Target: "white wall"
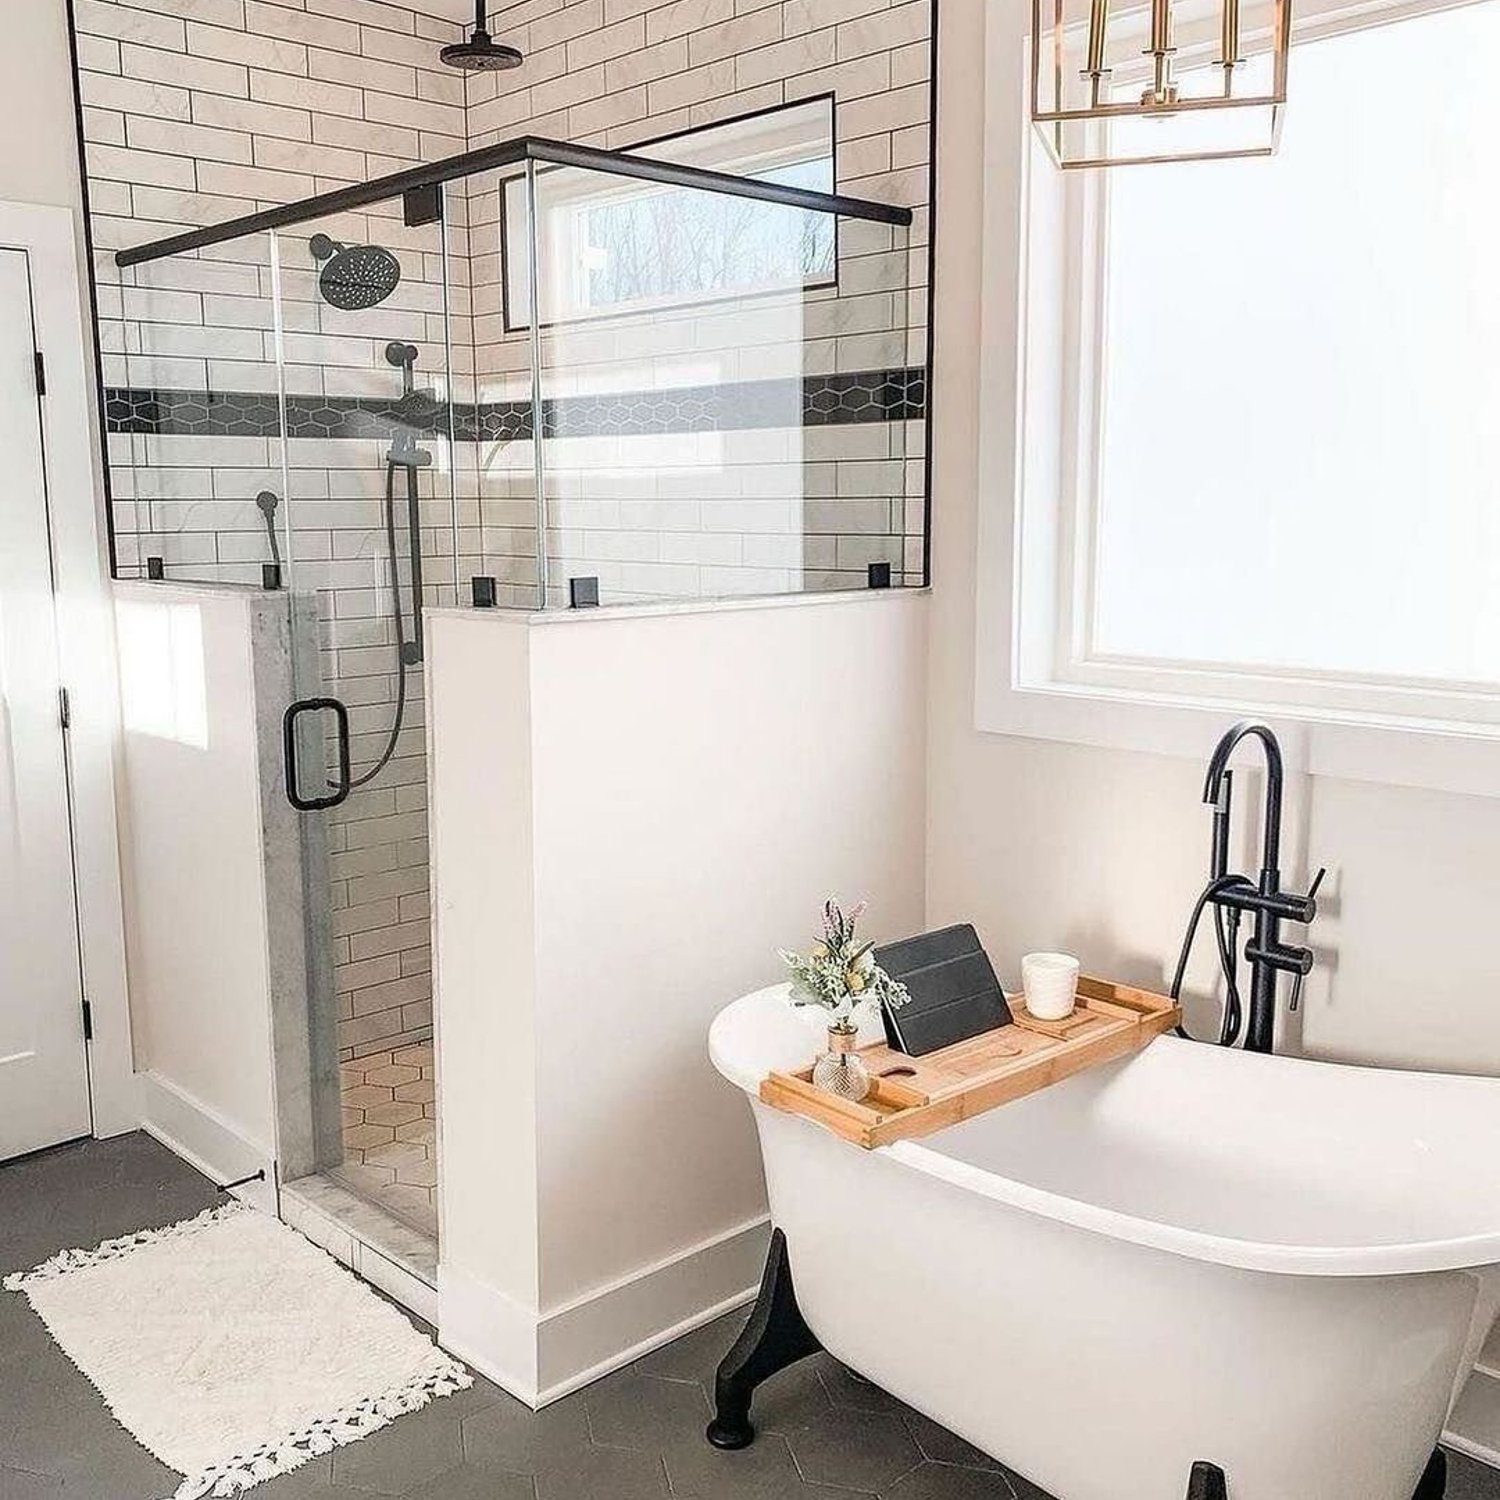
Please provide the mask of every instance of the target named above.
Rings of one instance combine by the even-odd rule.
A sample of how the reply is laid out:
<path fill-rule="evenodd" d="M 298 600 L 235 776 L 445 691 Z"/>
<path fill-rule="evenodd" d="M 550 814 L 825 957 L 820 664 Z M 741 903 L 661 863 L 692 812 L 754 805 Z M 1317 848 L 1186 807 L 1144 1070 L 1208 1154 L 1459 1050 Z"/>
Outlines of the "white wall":
<path fill-rule="evenodd" d="M 886 939 L 921 929 L 926 596 L 889 594 L 794 602 L 526 617 L 462 612 L 436 614 L 432 626 L 433 816 L 444 1210 L 440 1278 L 444 1343 L 516 1386 L 514 1346 L 476 1334 L 484 1298 L 531 1318 L 535 1388 L 517 1394 L 546 1400 L 586 1373 L 748 1291 L 759 1274 L 765 1203 L 759 1156 L 744 1101 L 713 1074 L 705 1053 L 708 1024 L 723 1003 L 780 977 L 775 947 L 808 940 L 824 898 L 870 899 L 869 934 Z"/>
<path fill-rule="evenodd" d="M 222 1181 L 268 1165 L 276 1155 L 268 926 L 254 638 L 258 615 L 287 632 L 285 597 L 168 584 L 116 584 L 124 737 L 121 795 L 132 1025 L 144 1123 Z"/>
<path fill-rule="evenodd" d="M 77 208 L 80 202 L 79 169 L 66 11 L 63 0 L 29 0 L 24 4 L 8 6 L 5 18 L 7 46 L 0 50 L 0 97 L 5 98 L 7 118 L 11 125 L 0 138 L 0 198 Z M 25 121 L 25 130 L 14 129 L 15 123 Z"/>
<path fill-rule="evenodd" d="M 1169 974 L 1192 901 L 1206 876 L 1208 830 L 1199 763 L 976 733 L 974 726 L 974 558 L 977 505 L 1002 505 L 1005 495 L 977 493 L 979 427 L 1009 423 L 1012 411 L 977 410 L 980 339 L 1013 340 L 1015 330 L 1003 311 L 982 332 L 976 316 L 985 108 L 1002 107 L 983 74 L 986 6 L 949 4 L 940 25 L 940 110 L 933 612 L 931 630 L 928 921 L 975 919 L 1005 979 L 1015 982 L 1019 954 L 1038 947 L 1072 947 L 1097 972 L 1159 985 Z M 1301 1045 L 1318 1056 L 1500 1073 L 1500 1031 L 1493 1014 L 1493 902 L 1499 886 L 1493 852 L 1500 847 L 1500 800 L 1319 779 L 1289 787 L 1290 812 L 1306 832 L 1293 843 L 1300 858 L 1331 867 L 1324 913 L 1311 933 L 1321 966 L 1310 986 Z M 999 214 L 999 233 L 1015 234 L 1014 215 Z"/>

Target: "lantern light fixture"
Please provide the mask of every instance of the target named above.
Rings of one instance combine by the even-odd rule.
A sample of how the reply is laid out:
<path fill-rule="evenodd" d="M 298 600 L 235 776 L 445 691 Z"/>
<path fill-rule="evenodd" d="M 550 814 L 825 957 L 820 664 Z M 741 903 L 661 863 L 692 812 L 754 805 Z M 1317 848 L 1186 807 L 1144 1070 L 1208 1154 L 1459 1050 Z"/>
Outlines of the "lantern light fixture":
<path fill-rule="evenodd" d="M 1286 97 L 1291 0 L 1032 0 L 1031 65 L 1031 116 L 1055 163 L 1068 169 L 1273 155 L 1276 149 Z"/>

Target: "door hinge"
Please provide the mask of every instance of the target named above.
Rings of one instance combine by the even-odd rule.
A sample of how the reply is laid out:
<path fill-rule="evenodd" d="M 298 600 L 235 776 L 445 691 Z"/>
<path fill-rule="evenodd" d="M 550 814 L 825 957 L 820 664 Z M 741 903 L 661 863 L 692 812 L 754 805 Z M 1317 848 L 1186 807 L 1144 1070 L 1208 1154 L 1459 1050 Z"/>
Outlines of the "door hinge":
<path fill-rule="evenodd" d="M 67 730 L 71 728 L 71 708 L 69 690 L 63 686 L 59 691 L 59 712 L 61 729 Z"/>
<path fill-rule="evenodd" d="M 91 1004 L 86 998 L 82 1000 L 83 1029 L 85 1041 L 91 1041 L 93 1037 L 93 1026 Z"/>
<path fill-rule="evenodd" d="M 47 387 L 44 354 L 38 350 L 34 352 L 36 388 L 37 394 L 40 397 L 47 395 Z"/>

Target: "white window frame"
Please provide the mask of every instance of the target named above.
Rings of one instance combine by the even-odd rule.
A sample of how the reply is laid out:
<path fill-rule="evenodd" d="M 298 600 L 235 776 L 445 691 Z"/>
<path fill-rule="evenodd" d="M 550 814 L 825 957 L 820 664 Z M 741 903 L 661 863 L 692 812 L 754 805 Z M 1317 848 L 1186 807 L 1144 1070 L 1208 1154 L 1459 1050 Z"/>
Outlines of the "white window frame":
<path fill-rule="evenodd" d="M 1102 302 L 1101 173 L 1058 173 L 1027 121 L 1026 7 L 1002 7 L 989 13 L 985 168 L 975 707 L 979 730 L 1117 748 L 1200 757 L 1235 716 L 1255 715 L 1275 724 L 1294 768 L 1308 773 L 1500 796 L 1500 690 L 1341 674 L 1203 667 L 1103 657 L 1088 638 L 1091 522 L 1096 465 L 1093 407 L 1100 395 L 1095 349 Z M 1335 16 L 1332 0 L 1303 0 L 1297 40 L 1449 6 L 1441 0 L 1407 0 Z"/>
<path fill-rule="evenodd" d="M 837 141 L 834 95 L 822 95 L 715 122 L 632 150 L 632 154 L 754 179 L 808 161 L 808 142 L 798 132 L 799 123 L 816 116 L 823 121 L 830 165 L 836 177 Z M 547 241 L 542 258 L 576 276 L 583 265 L 578 240 L 586 235 L 585 218 L 595 208 L 662 197 L 683 191 L 597 170 L 562 168 L 537 177 L 549 185 L 542 228 Z M 672 292 L 590 307 L 581 293 L 570 286 L 567 309 L 544 318 L 542 328 L 569 327 L 630 315 L 703 306 L 718 299 L 838 288 L 839 275 L 838 220 L 833 218 L 833 262 L 826 273 L 751 283 L 721 291 Z M 507 320 L 506 333 L 528 332 L 533 317 L 525 256 L 510 248 L 525 246 L 528 234 L 526 181 L 518 176 L 501 184 L 501 211 L 505 225 L 506 307 L 516 306 L 515 318 Z"/>

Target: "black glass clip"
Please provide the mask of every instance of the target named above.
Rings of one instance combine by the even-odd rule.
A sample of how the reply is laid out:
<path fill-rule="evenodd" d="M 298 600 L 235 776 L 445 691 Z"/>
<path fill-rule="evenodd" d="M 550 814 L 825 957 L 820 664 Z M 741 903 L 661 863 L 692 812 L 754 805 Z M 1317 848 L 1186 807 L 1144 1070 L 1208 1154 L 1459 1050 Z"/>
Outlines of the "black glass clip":
<path fill-rule="evenodd" d="M 431 183 L 409 189 L 402 195 L 405 226 L 415 228 L 439 222 L 443 219 L 443 192 L 441 183 Z"/>

